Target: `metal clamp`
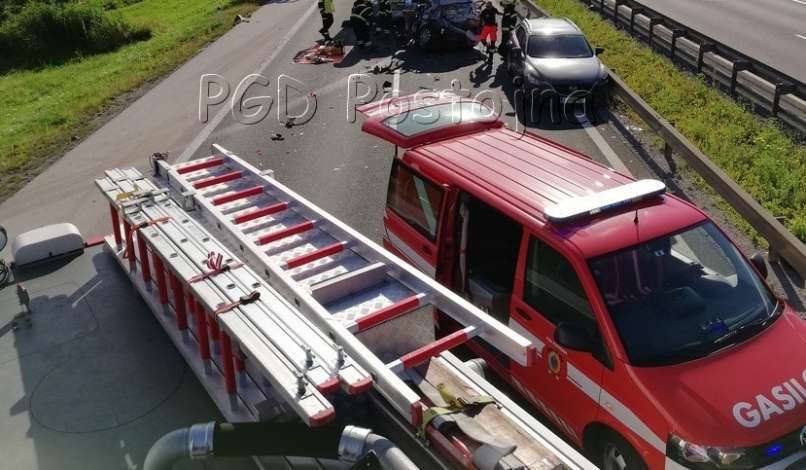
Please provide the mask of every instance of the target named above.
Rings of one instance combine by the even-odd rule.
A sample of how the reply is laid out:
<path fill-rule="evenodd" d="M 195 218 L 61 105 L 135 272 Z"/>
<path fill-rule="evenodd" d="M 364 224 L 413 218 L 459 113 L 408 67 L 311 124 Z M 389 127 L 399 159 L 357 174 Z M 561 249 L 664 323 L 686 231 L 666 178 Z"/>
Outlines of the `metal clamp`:
<path fill-rule="evenodd" d="M 189 428 L 188 437 L 188 450 L 190 458 L 194 460 L 205 459 L 213 456 L 214 452 L 214 437 L 215 421 L 201 424 L 194 424 Z"/>
<path fill-rule="evenodd" d="M 365 454 L 364 449 L 367 438 L 371 432 L 370 429 L 358 427 L 358 426 L 349 425 L 344 428 L 338 446 L 338 452 L 340 459 L 349 462 L 356 462 Z"/>

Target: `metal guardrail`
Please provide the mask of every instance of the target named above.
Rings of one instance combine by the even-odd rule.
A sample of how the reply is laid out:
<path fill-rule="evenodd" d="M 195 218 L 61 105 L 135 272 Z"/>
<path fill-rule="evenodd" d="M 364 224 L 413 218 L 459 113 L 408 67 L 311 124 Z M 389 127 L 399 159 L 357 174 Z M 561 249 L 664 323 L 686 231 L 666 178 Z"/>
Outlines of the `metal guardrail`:
<path fill-rule="evenodd" d="M 612 71 L 609 70 L 612 88 L 611 94 L 626 104 L 664 140 L 668 150 L 674 151 L 682 158 L 767 241 L 770 247 L 770 258 L 774 260 L 780 255 L 802 278 L 806 280 L 806 246 L 780 223 L 772 214 L 755 200 L 672 125 L 660 115 Z M 550 16 L 549 12 L 536 5 L 529 0 L 521 0 L 525 7 L 543 16 Z"/>
<path fill-rule="evenodd" d="M 806 133 L 806 84 L 758 60 L 748 56 L 700 32 L 682 24 L 634 0 L 580 0 L 585 4 L 635 37 L 646 41 L 653 50 L 659 50 L 677 64 L 704 75 L 734 98 L 741 97 L 750 102 L 756 112 L 765 116 L 775 116 L 782 122 L 802 133 Z"/>

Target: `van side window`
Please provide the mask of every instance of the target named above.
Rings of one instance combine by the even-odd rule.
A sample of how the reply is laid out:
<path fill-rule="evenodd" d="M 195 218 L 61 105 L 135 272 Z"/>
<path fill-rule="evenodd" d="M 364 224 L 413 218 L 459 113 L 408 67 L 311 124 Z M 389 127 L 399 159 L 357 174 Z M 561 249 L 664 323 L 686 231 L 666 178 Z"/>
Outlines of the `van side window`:
<path fill-rule="evenodd" d="M 555 325 L 560 322 L 579 322 L 595 329 L 595 319 L 591 308 L 578 277 L 571 264 L 558 252 L 532 235 L 529 242 L 525 275 L 523 300 L 548 320 Z"/>
<path fill-rule="evenodd" d="M 421 177 L 412 170 L 398 161 L 395 161 L 392 168 L 388 193 L 387 206 L 428 238 L 433 241 L 436 237 L 443 195 L 443 191 L 441 187 Z"/>

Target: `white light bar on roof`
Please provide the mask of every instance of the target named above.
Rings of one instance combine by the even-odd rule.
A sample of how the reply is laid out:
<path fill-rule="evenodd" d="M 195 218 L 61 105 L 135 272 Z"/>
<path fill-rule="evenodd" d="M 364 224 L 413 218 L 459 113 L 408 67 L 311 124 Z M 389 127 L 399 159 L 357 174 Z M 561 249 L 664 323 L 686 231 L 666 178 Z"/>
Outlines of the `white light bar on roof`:
<path fill-rule="evenodd" d="M 551 222 L 567 222 L 581 217 L 594 215 L 608 210 L 627 206 L 638 201 L 665 193 L 666 186 L 663 182 L 652 179 L 645 179 L 590 195 L 568 199 L 544 208 L 544 214 Z"/>

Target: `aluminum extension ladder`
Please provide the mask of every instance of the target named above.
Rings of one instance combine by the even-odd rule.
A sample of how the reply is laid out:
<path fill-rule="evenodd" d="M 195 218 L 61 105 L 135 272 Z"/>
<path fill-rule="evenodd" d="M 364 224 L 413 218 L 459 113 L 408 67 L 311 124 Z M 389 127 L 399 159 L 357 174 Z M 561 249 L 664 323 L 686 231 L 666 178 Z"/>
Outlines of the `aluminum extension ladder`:
<path fill-rule="evenodd" d="M 209 227 L 261 273 L 261 277 L 345 352 L 354 369 L 349 372 L 358 378 L 365 370 L 372 379 L 375 389 L 403 416 L 415 427 L 421 423 L 425 407 L 419 395 L 399 377 L 405 371 L 473 338 L 479 337 L 521 365 L 530 366 L 535 359 L 535 350 L 529 341 L 435 281 L 385 250 L 275 180 L 271 171 L 261 171 L 220 146 L 214 145 L 215 155 L 173 167 L 159 158 L 153 161 L 156 181 L 165 183 L 176 192 L 185 209 L 204 219 Z M 357 334 L 430 305 L 439 309 L 463 326 L 460 330 L 409 352 L 390 362 L 384 362 L 361 341 Z M 223 247 L 215 246 L 215 250 L 228 253 Z M 148 216 L 159 217 L 163 214 L 155 212 Z M 329 366 L 331 371 L 335 365 L 326 361 Z"/>
<path fill-rule="evenodd" d="M 203 363 L 204 384 L 221 382 L 231 403 L 218 406 L 237 415 L 246 411 L 257 417 L 260 413 L 256 406 L 267 398 L 260 384 L 242 382 L 239 393 L 235 393 L 237 376 L 246 366 L 241 354 L 248 356 L 250 365 L 260 372 L 253 375 L 269 381 L 272 389 L 309 425 L 316 426 L 330 421 L 336 413 L 325 395 L 342 388 L 349 394 L 361 393 L 371 388 L 371 377 L 294 307 L 284 300 L 250 268 L 242 265 L 226 247 L 212 236 L 159 188 L 136 170 L 109 170 L 106 178 L 95 181 L 113 206 L 113 220 L 121 211 L 125 244 L 118 224 L 113 222 L 116 246 L 123 246 L 130 270 L 141 272 L 143 285 L 148 289 L 153 278 L 161 307 L 169 308 L 183 337 L 179 346 L 194 342 Z M 195 328 L 189 326 L 188 312 L 195 323 Z"/>

